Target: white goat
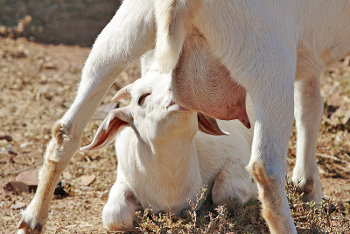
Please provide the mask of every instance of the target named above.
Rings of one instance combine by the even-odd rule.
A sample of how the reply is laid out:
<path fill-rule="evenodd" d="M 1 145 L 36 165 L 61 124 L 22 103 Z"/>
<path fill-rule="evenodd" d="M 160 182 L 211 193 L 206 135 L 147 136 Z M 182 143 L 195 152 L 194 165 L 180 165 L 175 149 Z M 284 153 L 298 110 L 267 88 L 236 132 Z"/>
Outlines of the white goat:
<path fill-rule="evenodd" d="M 350 49 L 350 0 L 331 1 L 327 0 L 251 0 L 247 1 L 227 0 L 125 0 L 116 14 L 98 37 L 82 72 L 82 78 L 76 99 L 71 107 L 53 129 L 53 137 L 47 148 L 39 186 L 36 194 L 24 213 L 19 228 L 27 232 L 40 231 L 46 220 L 51 195 L 59 177 L 72 155 L 79 147 L 81 134 L 86 124 L 114 79 L 128 63 L 154 47 L 157 33 L 157 56 L 164 69 L 172 70 L 177 63 L 178 65 L 172 73 L 172 88 L 177 102 L 181 105 L 223 119 L 237 118 L 249 127 L 243 101 L 245 94 L 241 86 L 246 89 L 253 101 L 256 121 L 252 146 L 252 155 L 248 168 L 258 184 L 259 196 L 262 203 L 262 212 L 272 233 L 296 233 L 284 189 L 287 147 L 295 111 L 297 131 L 297 160 L 293 175 L 293 181 L 301 181 L 300 187 L 305 193 L 305 198 L 319 201 L 323 196 L 315 158 L 317 136 L 323 108 L 320 92 L 320 76 L 327 65 L 347 55 Z M 206 63 L 198 57 L 189 58 L 180 54 L 184 39 L 193 26 L 200 32 L 216 59 L 214 63 Z M 215 78 L 209 76 L 211 72 L 203 71 L 204 64 L 224 68 L 228 71 Z M 203 62 L 197 70 L 198 64 L 197 58 Z"/>
<path fill-rule="evenodd" d="M 220 128 L 231 135 L 227 136 L 211 136 L 205 133 L 216 135 L 221 134 L 219 129 L 213 129 L 207 124 L 208 118 L 203 115 L 193 111 L 186 110 L 175 104 L 173 93 L 169 90 L 171 81 L 171 74 L 160 75 L 159 71 L 152 69 L 141 78 L 117 92 L 115 100 L 131 95 L 131 100 L 128 106 L 113 110 L 106 118 L 98 129 L 93 142 L 82 149 L 91 150 L 99 149 L 112 142 L 116 137 L 115 148 L 118 160 L 117 179 L 110 192 L 108 201 L 103 210 L 103 224 L 109 230 L 131 229 L 138 204 L 144 208 L 151 207 L 155 211 L 171 211 L 176 214 L 188 206 L 187 199 L 195 200 L 198 192 L 202 186 L 209 185 L 214 204 L 218 204 L 233 198 L 243 203 L 256 196 L 256 185 L 245 168 L 249 161 L 252 136 L 252 131 L 247 129 L 237 121 L 219 121 Z M 250 109 L 252 113 L 252 106 L 250 102 Z M 198 132 L 198 129 L 202 131 L 206 133 Z"/>

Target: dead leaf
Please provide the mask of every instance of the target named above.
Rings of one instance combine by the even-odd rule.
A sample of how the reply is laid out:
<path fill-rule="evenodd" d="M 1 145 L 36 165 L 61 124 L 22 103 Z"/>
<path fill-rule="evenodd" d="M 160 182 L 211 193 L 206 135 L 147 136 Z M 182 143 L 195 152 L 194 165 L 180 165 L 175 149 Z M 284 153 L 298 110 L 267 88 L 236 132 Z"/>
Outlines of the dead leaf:
<path fill-rule="evenodd" d="M 39 182 L 38 178 L 39 172 L 39 168 L 33 168 L 35 169 L 28 170 L 23 172 L 18 175 L 17 174 L 16 180 L 17 182 L 21 182 L 26 184 L 31 185 L 37 186 Z"/>
<path fill-rule="evenodd" d="M 90 185 L 95 181 L 96 177 L 93 175 L 85 175 L 78 178 L 78 181 L 79 179 L 81 185 L 85 186 L 89 186 Z"/>
<path fill-rule="evenodd" d="M 37 186 L 29 185 L 21 182 L 15 181 L 11 181 L 4 186 L 4 190 L 12 193 L 18 195 L 24 192 L 27 193 L 31 193 L 29 192 L 35 191 L 35 190 Z"/>
<path fill-rule="evenodd" d="M 26 207 L 26 204 L 23 202 L 17 201 L 12 207 L 12 209 L 17 210 L 17 209 L 21 209 Z"/>
<path fill-rule="evenodd" d="M 5 140 L 9 142 L 11 142 L 13 140 L 11 136 L 9 135 L 0 135 L 0 140 Z"/>

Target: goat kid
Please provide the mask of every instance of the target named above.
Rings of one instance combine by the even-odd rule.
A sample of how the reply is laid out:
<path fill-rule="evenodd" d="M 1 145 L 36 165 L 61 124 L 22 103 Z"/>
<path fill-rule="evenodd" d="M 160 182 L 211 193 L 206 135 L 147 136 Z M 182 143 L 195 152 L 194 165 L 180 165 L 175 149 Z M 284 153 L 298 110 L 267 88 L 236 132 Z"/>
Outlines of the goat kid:
<path fill-rule="evenodd" d="M 205 185 L 209 185 L 208 191 L 211 191 L 212 200 L 215 205 L 231 199 L 235 199 L 243 203 L 256 196 L 256 185 L 244 167 L 249 163 L 252 131 L 247 129 L 237 121 L 219 121 L 219 128 L 215 120 L 193 111 L 184 109 L 175 103 L 173 94 L 170 90 L 171 78 L 170 74 L 160 75 L 159 71 L 153 70 L 140 79 L 118 91 L 114 100 L 119 100 L 130 96 L 131 100 L 128 106 L 113 110 L 106 118 L 99 128 L 91 144 L 82 148 L 84 150 L 94 150 L 102 148 L 115 140 L 115 148 L 118 161 L 117 172 L 117 179 L 110 192 L 108 201 L 103 210 L 103 225 L 109 230 L 115 230 L 132 229 L 136 210 L 140 204 L 142 208 L 151 207 L 155 212 L 171 210 L 175 215 L 189 206 L 187 199 L 194 201 L 199 190 Z M 221 129 L 230 134 L 229 136 L 212 136 L 208 135 L 223 135 Z"/>
<path fill-rule="evenodd" d="M 293 182 L 301 181 L 300 188 L 305 193 L 305 199 L 320 201 L 323 196 L 315 157 L 317 136 L 323 108 L 320 92 L 320 77 L 327 65 L 347 55 L 350 48 L 350 0 L 329 1 L 325 0 L 282 0 L 278 1 L 266 0 L 239 1 L 231 0 L 154 0 L 150 1 L 136 0 L 125 0 L 113 18 L 98 37 L 85 64 L 77 95 L 71 107 L 53 128 L 53 137 L 46 150 L 45 159 L 37 192 L 24 213 L 19 228 L 28 232 L 40 231 L 46 220 L 51 195 L 59 177 L 72 155 L 79 148 L 82 131 L 116 76 L 124 69 L 127 64 L 155 46 L 156 41 L 157 58 L 163 69 L 172 72 L 172 87 L 176 100 L 180 105 L 214 117 L 239 119 L 249 127 L 242 100 L 245 94 L 240 87 L 244 87 L 250 95 L 254 104 L 255 121 L 252 154 L 248 168 L 258 184 L 259 197 L 262 202 L 262 212 L 272 233 L 296 233 L 286 197 L 284 187 L 287 147 L 294 115 L 296 119 L 297 133 L 297 159 L 293 174 Z M 201 33 L 213 56 L 204 59 L 219 70 L 220 66 L 228 71 L 229 76 L 218 76 L 217 80 L 209 77 L 204 65 L 197 70 L 194 78 L 190 73 L 199 58 L 188 59 L 180 55 L 184 50 L 184 40 L 193 28 Z M 206 104 L 198 93 L 206 93 L 205 97 L 221 93 L 224 98 L 218 99 L 213 107 L 213 100 Z M 182 85 L 178 82 L 180 74 L 190 74 L 180 79 L 188 85 Z M 181 63 L 182 59 L 187 59 L 186 63 Z"/>

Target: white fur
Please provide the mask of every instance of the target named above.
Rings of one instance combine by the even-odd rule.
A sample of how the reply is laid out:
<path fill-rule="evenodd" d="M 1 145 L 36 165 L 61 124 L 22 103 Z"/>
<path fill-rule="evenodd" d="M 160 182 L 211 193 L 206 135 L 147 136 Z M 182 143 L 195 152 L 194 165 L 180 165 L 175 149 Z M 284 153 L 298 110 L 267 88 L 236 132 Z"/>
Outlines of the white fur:
<path fill-rule="evenodd" d="M 272 233 L 296 233 L 295 227 L 290 214 L 284 188 L 284 181 L 286 166 L 287 143 L 290 135 L 293 118 L 293 109 L 295 101 L 295 116 L 298 135 L 297 148 L 297 160 L 293 175 L 293 182 L 301 182 L 300 187 L 304 191 L 306 200 L 315 200 L 319 202 L 323 195 L 315 158 L 317 137 L 323 108 L 320 92 L 320 76 L 327 65 L 347 55 L 350 50 L 350 0 L 334 1 L 321 0 L 273 1 L 269 0 L 235 1 L 209 1 L 203 0 L 201 8 L 190 23 L 185 16 L 182 20 L 182 24 L 190 24 L 199 29 L 208 41 L 214 54 L 218 57 L 229 70 L 233 78 L 247 89 L 253 100 L 256 118 L 255 130 L 252 151 L 252 156 L 248 168 L 258 183 L 260 197 L 263 207 L 263 214 Z M 164 27 L 158 27 L 157 43 L 163 44 L 172 41 L 167 44 L 175 50 L 179 48 L 171 45 L 183 44 L 177 39 L 185 37 L 168 35 Z M 171 22 L 181 22 L 176 13 L 177 9 L 173 7 L 164 17 L 172 16 Z M 166 58 L 166 51 L 157 50 L 157 58 Z M 170 60 L 177 59 L 174 52 L 168 54 Z M 170 5 L 175 6 L 178 1 L 174 0 Z M 166 12 L 167 9 L 156 10 L 156 12 Z M 179 29 L 179 33 L 186 34 L 184 30 Z M 163 6 L 158 4 L 155 8 Z M 163 63 L 164 59 L 158 62 Z"/>
<path fill-rule="evenodd" d="M 143 77 L 127 87 L 132 95 L 131 102 L 128 107 L 132 117 L 132 126 L 123 127 L 116 135 L 115 147 L 118 160 L 117 180 L 109 195 L 109 199 L 104 209 L 103 216 L 103 222 L 106 229 L 113 230 L 131 228 L 135 210 L 138 202 L 144 208 L 150 207 L 155 211 L 170 211 L 175 214 L 189 206 L 187 199 L 195 201 L 196 195 L 204 185 L 208 185 L 212 195 L 212 200 L 216 204 L 232 199 L 236 199 L 243 203 L 256 196 L 256 185 L 245 168 L 249 161 L 252 136 L 252 130 L 248 130 L 238 121 L 218 121 L 219 126 L 230 136 L 212 136 L 198 131 L 197 112 L 189 111 L 179 111 L 179 106 L 175 105 L 167 108 L 170 102 L 174 100 L 172 92 L 168 90 L 171 78 L 170 74 L 161 74 L 156 70 L 148 73 Z M 151 91 L 141 107 L 137 103 L 137 98 Z M 252 104 L 248 102 L 251 122 L 253 121 Z M 126 201 L 131 192 L 135 198 L 133 203 Z"/>
<path fill-rule="evenodd" d="M 320 76 L 327 65 L 348 54 L 350 47 L 350 0 L 344 0 L 251 0 L 247 1 L 227 0 L 199 0 L 202 6 L 194 11 L 191 17 L 183 13 L 183 17 L 191 20 L 185 23 L 198 28 L 208 41 L 215 56 L 220 59 L 237 81 L 246 88 L 253 101 L 256 121 L 249 170 L 257 181 L 265 218 L 272 233 L 295 233 L 296 231 L 290 212 L 284 189 L 284 178 L 286 167 L 287 144 L 291 130 L 294 111 L 297 122 L 298 141 L 296 166 L 293 177 L 294 181 L 301 180 L 301 187 L 308 191 L 307 198 L 319 201 L 322 195 L 315 159 L 316 137 L 322 111 L 319 83 Z M 125 0 L 114 17 L 98 37 L 82 72 L 82 78 L 75 101 L 54 129 L 55 134 L 46 151 L 44 166 L 37 193 L 24 213 L 20 228 L 29 232 L 40 229 L 45 223 L 50 199 L 47 199 L 53 191 L 59 176 L 75 151 L 79 148 L 80 138 L 83 129 L 117 74 L 131 61 L 155 46 L 156 28 L 155 12 L 159 13 L 163 10 L 158 8 L 157 1 Z M 166 66 L 173 67 L 179 52 L 177 47 L 175 53 L 168 54 L 170 63 L 163 62 Z M 171 34 L 181 44 L 184 37 L 181 24 L 179 34 Z M 178 0 L 184 7 L 192 5 L 185 5 L 189 0 Z M 166 35 L 159 31 L 159 35 L 165 38 L 165 47 L 167 42 Z M 158 58 L 167 58 L 162 55 L 161 49 Z M 176 18 L 175 22 L 181 23 L 181 19 Z"/>

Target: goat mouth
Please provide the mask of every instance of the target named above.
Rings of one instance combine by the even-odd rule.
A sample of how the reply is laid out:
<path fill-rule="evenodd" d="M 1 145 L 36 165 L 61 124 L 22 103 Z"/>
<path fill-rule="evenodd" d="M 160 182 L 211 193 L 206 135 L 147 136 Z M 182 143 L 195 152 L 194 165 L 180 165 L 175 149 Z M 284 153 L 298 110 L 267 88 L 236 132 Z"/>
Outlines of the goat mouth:
<path fill-rule="evenodd" d="M 171 100 L 171 101 L 167 106 L 166 108 L 168 109 L 170 107 L 176 105 L 175 101 L 173 100 Z"/>

